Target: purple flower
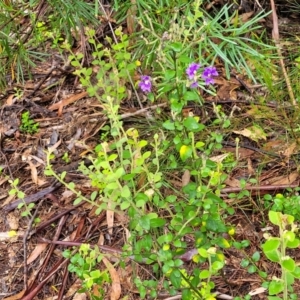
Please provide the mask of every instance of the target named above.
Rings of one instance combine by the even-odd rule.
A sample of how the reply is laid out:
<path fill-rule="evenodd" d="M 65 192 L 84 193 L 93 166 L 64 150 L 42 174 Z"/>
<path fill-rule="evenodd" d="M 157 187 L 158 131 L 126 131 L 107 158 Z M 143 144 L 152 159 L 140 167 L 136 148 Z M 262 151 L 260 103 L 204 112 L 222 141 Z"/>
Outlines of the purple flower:
<path fill-rule="evenodd" d="M 198 70 L 201 66 L 202 65 L 193 62 L 193 63 L 190 64 L 186 70 L 186 73 L 189 79 L 192 80 L 194 79 L 196 74 Z"/>
<path fill-rule="evenodd" d="M 219 75 L 215 67 L 209 66 L 211 67 L 208 67 L 204 68 L 204 70 L 202 74 L 202 78 L 205 80 L 205 84 L 208 85 L 213 84 L 214 82 L 213 76 L 214 77 Z"/>
<path fill-rule="evenodd" d="M 197 81 L 195 81 L 191 83 L 190 88 L 197 88 L 199 85 Z"/>
<path fill-rule="evenodd" d="M 151 81 L 151 77 L 147 75 L 143 75 L 145 76 L 141 76 L 141 81 L 139 82 L 139 86 L 143 92 L 147 93 L 151 92 L 152 85 Z"/>

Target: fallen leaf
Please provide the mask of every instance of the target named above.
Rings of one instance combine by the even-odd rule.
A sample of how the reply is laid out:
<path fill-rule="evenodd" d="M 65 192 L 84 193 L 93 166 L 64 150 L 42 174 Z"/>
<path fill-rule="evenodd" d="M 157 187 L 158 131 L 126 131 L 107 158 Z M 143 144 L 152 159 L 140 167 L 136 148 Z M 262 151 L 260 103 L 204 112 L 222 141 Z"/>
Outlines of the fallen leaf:
<path fill-rule="evenodd" d="M 84 91 L 78 94 L 73 95 L 54 104 L 49 107 L 49 110 L 56 110 L 60 111 L 58 113 L 59 117 L 62 113 L 62 110 L 64 106 L 68 105 L 81 99 L 88 95 L 88 93 Z"/>
<path fill-rule="evenodd" d="M 5 300 L 17 300 L 22 299 L 26 291 L 27 290 L 23 290 L 17 294 L 14 295 L 9 297 L 5 298 Z"/>
<path fill-rule="evenodd" d="M 27 260 L 27 264 L 30 264 L 31 263 L 38 258 L 41 253 L 45 250 L 48 244 L 46 243 L 40 243 L 35 246 L 35 248 L 30 255 Z"/>
<path fill-rule="evenodd" d="M 232 131 L 236 134 L 244 136 L 256 142 L 257 142 L 261 139 L 266 140 L 266 135 L 262 128 L 261 127 L 257 125 L 253 125 L 253 126 L 246 128 L 240 131 Z"/>
<path fill-rule="evenodd" d="M 252 161 L 249 157 L 247 160 L 247 162 L 248 174 L 251 175 L 255 175 L 255 172 L 252 165 Z"/>
<path fill-rule="evenodd" d="M 13 230 L 17 230 L 19 227 L 19 218 L 16 217 L 13 212 L 11 212 L 6 215 L 6 222 L 8 223 L 9 229 Z"/>
<path fill-rule="evenodd" d="M 128 7 L 127 16 L 127 29 L 129 34 L 131 34 L 135 32 L 136 26 L 136 15 L 137 11 L 136 0 L 131 0 L 131 4 L 129 8 Z"/>
<path fill-rule="evenodd" d="M 185 170 L 183 175 L 182 176 L 182 185 L 183 187 L 187 185 L 190 181 L 190 176 L 191 178 L 190 172 L 189 170 Z"/>
<path fill-rule="evenodd" d="M 38 176 L 37 169 L 33 163 L 29 160 L 27 162 L 29 165 L 31 172 L 31 177 L 33 182 L 38 185 Z"/>
<path fill-rule="evenodd" d="M 106 213 L 106 217 L 108 229 L 109 234 L 112 235 L 113 231 L 114 221 L 114 211 L 110 210 L 107 210 Z M 110 204 L 108 204 L 108 209 L 110 206 Z"/>
<path fill-rule="evenodd" d="M 84 293 L 76 293 L 73 298 L 73 300 L 86 300 L 87 299 L 87 295 Z"/>
<path fill-rule="evenodd" d="M 294 151 L 296 148 L 296 142 L 293 142 L 289 147 L 282 152 L 282 153 L 285 157 L 290 158 L 290 157 L 294 152 Z"/>
<path fill-rule="evenodd" d="M 292 173 L 287 175 L 276 177 L 278 178 L 273 178 L 276 180 L 269 180 L 272 184 L 273 185 L 287 185 L 292 183 L 296 181 L 296 180 L 299 176 L 299 174 L 298 172 L 294 172 Z"/>
<path fill-rule="evenodd" d="M 82 288 L 82 281 L 79 279 L 77 279 L 71 286 L 68 290 L 65 296 L 66 298 L 70 298 L 71 297 L 81 288 Z"/>
<path fill-rule="evenodd" d="M 226 179 L 225 182 L 227 186 L 231 187 L 236 188 L 240 187 L 240 180 L 239 180 L 235 178 L 230 177 Z"/>
<path fill-rule="evenodd" d="M 215 156 L 208 158 L 212 161 L 221 163 L 219 162 L 221 162 L 229 156 L 229 153 L 224 153 L 226 154 L 223 154 Z"/>
<path fill-rule="evenodd" d="M 111 300 L 117 300 L 120 298 L 121 294 L 121 288 L 119 275 L 111 263 L 104 257 L 103 257 L 102 261 L 105 265 L 108 270 L 109 271 L 112 282 L 112 288 L 111 292 L 110 297 Z"/>
<path fill-rule="evenodd" d="M 252 296 L 260 294 L 266 292 L 267 289 L 263 287 L 259 287 L 259 288 L 253 290 L 248 293 L 248 295 Z"/>
<path fill-rule="evenodd" d="M 10 94 L 6 100 L 5 104 L 9 106 L 15 103 L 14 102 L 13 100 L 15 95 L 13 94 L 11 94 L 11 96 Z"/>

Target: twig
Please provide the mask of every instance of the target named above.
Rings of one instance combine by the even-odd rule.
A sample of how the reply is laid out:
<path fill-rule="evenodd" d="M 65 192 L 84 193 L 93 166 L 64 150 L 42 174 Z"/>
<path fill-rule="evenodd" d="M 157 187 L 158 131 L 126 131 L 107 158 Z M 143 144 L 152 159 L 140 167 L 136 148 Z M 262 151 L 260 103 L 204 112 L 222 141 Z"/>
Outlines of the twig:
<path fill-rule="evenodd" d="M 142 114 L 149 110 L 153 110 L 157 108 L 167 106 L 167 103 L 161 103 L 156 105 L 155 105 L 140 109 L 134 112 L 130 113 L 125 113 L 120 115 L 119 118 L 121 119 L 125 119 L 134 116 Z M 108 120 L 108 117 L 105 117 L 101 118 L 101 121 L 105 121 Z"/>
<path fill-rule="evenodd" d="M 273 24 L 272 36 L 277 49 L 277 52 L 279 56 L 279 60 L 282 70 L 287 86 L 288 92 L 292 103 L 295 107 L 297 105 L 293 91 L 290 80 L 286 71 L 282 53 L 281 48 L 279 34 L 278 19 L 275 6 L 274 0 L 270 0 L 272 10 Z"/>
<path fill-rule="evenodd" d="M 28 287 L 27 282 L 27 277 L 28 279 L 27 272 L 27 240 L 29 236 L 34 220 L 39 209 L 43 202 L 43 199 L 37 206 L 35 211 L 31 218 L 27 229 L 23 238 L 23 246 L 24 264 L 24 269 L 23 273 L 24 277 L 24 290 L 27 290 Z"/>
<path fill-rule="evenodd" d="M 297 184 L 279 185 L 268 185 L 256 186 L 252 186 L 241 188 L 237 187 L 225 188 L 220 190 L 221 194 L 229 193 L 233 193 L 240 192 L 244 190 L 251 191 L 269 191 L 284 190 L 290 188 L 295 188 L 299 187 L 299 183 L 295 183 Z"/>
<path fill-rule="evenodd" d="M 64 225 L 67 217 L 65 214 L 60 220 L 54 236 L 53 239 L 53 241 L 57 241 L 61 233 L 63 225 Z M 51 244 L 49 251 L 48 251 L 46 259 L 44 260 L 43 265 L 40 271 L 40 274 L 43 274 L 43 272 L 47 266 L 48 263 L 53 252 L 55 248 L 55 245 L 53 244 Z"/>
<path fill-rule="evenodd" d="M 26 197 L 23 199 L 18 199 L 15 201 L 10 203 L 3 207 L 3 209 L 5 212 L 9 212 L 15 209 L 20 203 L 24 203 L 25 202 L 27 204 L 31 203 L 36 202 L 42 199 L 43 197 L 59 188 L 61 186 L 63 186 L 59 183 L 55 183 L 55 184 L 36 193 Z"/>

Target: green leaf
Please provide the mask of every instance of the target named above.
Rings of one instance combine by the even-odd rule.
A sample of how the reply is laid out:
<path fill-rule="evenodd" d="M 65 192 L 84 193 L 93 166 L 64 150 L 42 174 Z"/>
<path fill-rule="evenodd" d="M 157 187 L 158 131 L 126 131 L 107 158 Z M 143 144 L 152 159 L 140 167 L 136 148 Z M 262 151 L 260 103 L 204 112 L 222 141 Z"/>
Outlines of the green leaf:
<path fill-rule="evenodd" d="M 146 230 L 150 230 L 150 220 L 148 216 L 146 215 L 144 216 L 142 216 L 139 220 L 139 224 L 142 228 Z"/>
<path fill-rule="evenodd" d="M 269 286 L 269 293 L 270 295 L 274 295 L 278 294 L 283 291 L 284 287 L 284 283 L 281 281 L 274 280 L 272 281 L 271 282 Z"/>
<path fill-rule="evenodd" d="M 79 204 L 82 200 L 82 198 L 76 198 L 73 203 L 73 205 L 75 205 Z"/>
<path fill-rule="evenodd" d="M 212 268 L 214 271 L 218 271 L 222 269 L 224 265 L 224 263 L 220 261 L 215 261 L 214 263 L 213 261 Z"/>
<path fill-rule="evenodd" d="M 255 262 L 258 262 L 260 258 L 260 254 L 257 250 L 252 256 L 252 260 Z"/>
<path fill-rule="evenodd" d="M 182 43 L 178 42 L 172 42 L 174 43 L 170 43 L 169 45 L 172 50 L 176 52 L 180 52 L 181 51 L 183 46 L 182 47 Z"/>
<path fill-rule="evenodd" d="M 163 123 L 163 127 L 168 130 L 175 130 L 175 123 L 169 120 L 167 120 L 167 121 Z"/>
<path fill-rule="evenodd" d="M 176 74 L 177 73 L 173 70 L 166 70 L 164 76 L 165 74 L 165 80 L 167 80 L 167 81 L 174 78 Z"/>
<path fill-rule="evenodd" d="M 152 219 L 151 218 L 150 223 L 151 228 L 155 228 L 162 227 L 166 224 L 166 221 L 164 219 L 160 218 L 154 218 L 156 219 Z"/>
<path fill-rule="evenodd" d="M 60 176 L 61 180 L 65 180 L 64 179 L 67 173 L 66 171 L 63 171 Z"/>
<path fill-rule="evenodd" d="M 127 198 L 127 199 L 131 197 L 131 193 L 129 187 L 126 185 L 125 184 L 122 188 L 122 192 L 121 193 L 122 197 Z"/>
<path fill-rule="evenodd" d="M 252 266 L 249 266 L 247 270 L 249 274 L 253 274 L 256 273 L 257 270 L 255 266 L 254 265 L 250 265 Z"/>
<path fill-rule="evenodd" d="M 282 267 L 288 271 L 289 272 L 293 272 L 295 270 L 296 264 L 295 266 L 295 262 L 292 258 L 288 257 L 284 257 L 286 258 L 282 259 L 282 264 L 281 262 Z"/>
<path fill-rule="evenodd" d="M 207 270 L 202 270 L 200 273 L 199 277 L 201 278 L 199 279 L 205 279 L 209 278 L 210 274 L 211 273 Z"/>
<path fill-rule="evenodd" d="M 262 246 L 264 252 L 268 252 L 272 251 L 277 250 L 280 245 L 280 241 L 279 238 L 271 238 L 265 242 Z"/>
<path fill-rule="evenodd" d="M 181 282 L 182 278 L 181 273 L 179 270 L 176 269 L 172 271 L 170 275 L 170 280 L 174 287 L 176 288 L 180 288 L 181 286 Z"/>
<path fill-rule="evenodd" d="M 199 99 L 199 97 L 196 91 L 188 91 L 184 93 L 183 97 L 185 101 L 194 101 Z"/>
<path fill-rule="evenodd" d="M 295 238 L 295 233 L 291 231 L 286 231 L 286 233 L 285 231 L 283 235 L 284 239 L 286 239 L 288 241 L 293 242 Z"/>
<path fill-rule="evenodd" d="M 192 156 L 193 151 L 191 146 L 187 145 L 182 145 L 179 151 L 180 156 L 183 162 L 184 161 L 185 161 Z"/>
<path fill-rule="evenodd" d="M 207 258 L 208 256 L 207 250 L 204 248 L 200 248 L 199 247 L 198 252 L 202 257 Z"/>
<path fill-rule="evenodd" d="M 291 272 L 291 275 L 298 279 L 300 279 L 300 267 L 296 266 L 293 272 Z"/>
<path fill-rule="evenodd" d="M 92 270 L 91 272 L 90 270 L 90 275 L 91 277 L 96 279 L 101 277 L 101 273 L 100 270 Z"/>
<path fill-rule="evenodd" d="M 299 247 L 300 244 L 300 240 L 299 239 L 295 239 L 292 241 L 288 241 L 286 244 L 287 248 L 295 248 Z"/>
<path fill-rule="evenodd" d="M 126 210 L 129 206 L 130 208 L 130 202 L 126 201 L 123 201 L 120 206 L 121 211 L 122 210 Z"/>
<path fill-rule="evenodd" d="M 250 262 L 248 262 L 250 261 L 246 259 L 242 259 L 241 264 L 240 262 L 241 267 L 245 268 L 246 267 L 248 266 Z"/>
<path fill-rule="evenodd" d="M 265 252 L 264 250 L 264 253 L 268 259 L 274 262 L 279 262 L 280 260 L 279 252 L 276 250 L 272 251 L 269 251 Z"/>
<path fill-rule="evenodd" d="M 96 198 L 98 194 L 97 190 L 96 192 L 95 190 L 94 193 L 93 191 L 90 197 L 91 201 L 94 201 Z"/>
<path fill-rule="evenodd" d="M 270 211 L 269 212 L 269 219 L 271 222 L 272 223 L 278 226 L 280 226 L 281 220 L 281 214 L 280 212 Z"/>
<path fill-rule="evenodd" d="M 183 124 L 187 130 L 195 132 L 195 131 L 199 131 L 203 129 L 204 129 L 205 126 L 202 124 L 198 123 L 198 121 L 193 117 L 188 117 L 184 119 Z"/>
<path fill-rule="evenodd" d="M 112 182 L 108 183 L 105 187 L 106 190 L 114 190 L 118 189 L 119 186 L 117 182 Z"/>
<path fill-rule="evenodd" d="M 170 243 L 173 239 L 173 234 L 169 233 L 164 235 L 163 235 L 159 237 L 158 236 L 157 242 L 161 245 L 165 243 Z"/>

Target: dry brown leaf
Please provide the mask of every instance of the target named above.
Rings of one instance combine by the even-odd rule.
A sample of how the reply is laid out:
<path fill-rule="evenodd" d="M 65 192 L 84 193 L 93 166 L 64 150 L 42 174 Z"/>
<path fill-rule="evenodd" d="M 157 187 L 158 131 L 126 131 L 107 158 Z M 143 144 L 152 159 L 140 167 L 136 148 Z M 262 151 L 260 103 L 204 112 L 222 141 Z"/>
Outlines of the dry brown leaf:
<path fill-rule="evenodd" d="M 79 279 L 77 279 L 72 285 L 67 292 L 65 296 L 67 298 L 72 297 L 81 287 L 82 289 L 82 281 Z"/>
<path fill-rule="evenodd" d="M 38 175 L 36 166 L 29 160 L 27 162 L 29 165 L 31 172 L 31 177 L 33 182 L 38 185 Z"/>
<path fill-rule="evenodd" d="M 24 290 L 20 292 L 19 293 L 9 297 L 3 299 L 8 300 L 17 300 L 22 299 L 26 291 L 27 290 Z"/>
<path fill-rule="evenodd" d="M 12 201 L 15 197 L 15 195 L 9 195 L 5 200 L 2 204 L 1 202 L 1 207 L 3 207 L 10 203 L 11 201 L 12 203 Z"/>
<path fill-rule="evenodd" d="M 253 290 L 248 293 L 248 295 L 252 296 L 260 294 L 265 293 L 267 289 L 263 287 L 259 287 L 259 288 Z"/>
<path fill-rule="evenodd" d="M 37 244 L 35 248 L 30 255 L 27 260 L 27 264 L 28 264 L 32 263 L 35 259 L 39 257 L 39 256 L 46 248 L 48 244 L 46 243 L 39 243 L 41 244 Z"/>
<path fill-rule="evenodd" d="M 215 84 L 219 85 L 221 87 L 218 88 L 217 95 L 220 99 L 229 99 L 236 100 L 237 98 L 236 90 L 239 86 L 240 88 L 240 84 L 236 79 L 232 78 L 228 81 L 223 78 L 216 78 L 215 80 Z"/>
<path fill-rule="evenodd" d="M 223 151 L 228 152 L 235 154 L 236 154 L 237 150 L 238 150 L 238 158 L 240 159 L 244 159 L 250 157 L 252 157 L 254 152 L 254 151 L 249 149 L 243 148 L 239 148 L 237 149 L 236 147 L 225 147 L 221 150 L 225 150 Z"/>
<path fill-rule="evenodd" d="M 10 94 L 6 100 L 5 104 L 9 106 L 13 104 L 15 102 L 13 100 L 15 95 L 13 94 L 11 94 L 11 96 Z"/>
<path fill-rule="evenodd" d="M 59 117 L 62 113 L 62 111 L 63 107 L 77 101 L 87 96 L 89 94 L 86 92 L 81 92 L 81 93 L 73 95 L 54 104 L 49 107 L 49 110 L 56 110 L 60 111 L 58 113 Z"/>
<path fill-rule="evenodd" d="M 261 139 L 266 140 L 266 135 L 263 129 L 256 125 L 253 125 L 253 126 L 246 128 L 240 131 L 232 131 L 236 134 L 241 135 L 247 137 L 252 140 L 257 142 Z"/>
<path fill-rule="evenodd" d="M 245 13 L 244 13 L 240 15 L 239 16 L 239 20 L 243 23 L 247 22 L 253 14 L 255 12 L 253 11 Z"/>
<path fill-rule="evenodd" d="M 217 162 L 221 162 L 230 155 L 228 153 L 224 153 L 226 154 L 223 154 L 215 156 L 208 158 L 212 161 Z"/>
<path fill-rule="evenodd" d="M 128 10 L 127 13 L 127 19 L 126 17 L 127 23 L 127 29 L 129 34 L 131 34 L 135 32 L 136 26 L 136 15 L 137 11 L 136 0 L 131 0 L 131 5 Z"/>
<path fill-rule="evenodd" d="M 73 300 L 86 300 L 87 299 L 87 295 L 84 293 L 76 293 L 73 298 Z"/>
<path fill-rule="evenodd" d="M 247 160 L 247 162 L 248 174 L 251 175 L 255 175 L 255 172 L 252 165 L 252 161 L 249 157 Z"/>
<path fill-rule="evenodd" d="M 110 274 L 110 276 L 112 280 L 112 287 L 110 297 L 111 300 L 117 300 L 120 298 L 121 294 L 121 288 L 119 275 L 111 263 L 104 257 L 102 260 L 103 264 L 104 263 Z"/>
<path fill-rule="evenodd" d="M 12 231 L 2 232 L 0 232 L 0 241 L 9 241 L 10 243 L 15 242 L 17 242 L 18 239 L 23 237 L 24 236 L 24 232 L 23 231 L 19 232 L 17 232 L 13 230 Z"/>
<path fill-rule="evenodd" d="M 187 185 L 190 181 L 191 175 L 190 176 L 190 172 L 189 170 L 185 170 L 182 176 L 182 185 L 183 187 Z"/>
<path fill-rule="evenodd" d="M 290 157 L 294 152 L 294 151 L 296 148 L 296 142 L 293 142 L 288 148 L 284 150 L 282 154 L 286 157 L 289 158 L 290 158 Z"/>
<path fill-rule="evenodd" d="M 231 187 L 236 188 L 240 187 L 240 182 L 239 180 L 235 178 L 230 177 L 226 179 L 225 182 L 227 186 Z"/>
<path fill-rule="evenodd" d="M 114 211 L 110 210 L 107 210 L 106 213 L 106 217 L 108 229 L 109 234 L 112 235 L 113 231 L 114 221 Z M 108 209 L 110 208 L 110 204 L 108 204 Z"/>
<path fill-rule="evenodd" d="M 299 176 L 298 172 L 294 172 L 292 173 L 284 176 L 280 176 L 276 178 L 273 178 L 276 180 L 270 180 L 271 183 L 272 181 L 272 185 L 285 185 L 292 184 Z"/>
<path fill-rule="evenodd" d="M 6 215 L 6 221 L 8 224 L 9 229 L 13 230 L 17 230 L 19 227 L 19 218 L 16 217 L 14 213 L 15 212 L 11 212 Z"/>

